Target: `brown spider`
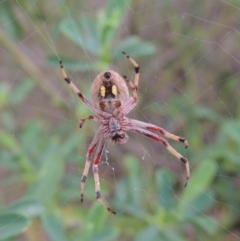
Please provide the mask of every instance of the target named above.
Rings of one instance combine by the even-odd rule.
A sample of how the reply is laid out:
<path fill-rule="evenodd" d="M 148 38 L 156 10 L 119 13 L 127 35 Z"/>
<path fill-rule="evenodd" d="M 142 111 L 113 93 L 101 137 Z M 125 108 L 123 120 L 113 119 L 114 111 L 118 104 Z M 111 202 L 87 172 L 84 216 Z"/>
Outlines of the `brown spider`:
<path fill-rule="evenodd" d="M 162 135 L 185 144 L 185 148 L 189 147 L 186 139 L 172 134 L 161 128 L 155 125 L 128 118 L 126 116 L 137 104 L 138 98 L 137 93 L 139 78 L 139 65 L 128 55 L 124 52 L 122 52 L 131 62 L 133 64 L 135 71 L 135 78 L 134 83 L 125 76 L 123 76 L 125 80 L 117 73 L 111 70 L 104 71 L 97 76 L 94 81 L 91 88 L 91 94 L 92 104 L 88 101 L 79 89 L 72 83 L 65 70 L 61 61 L 60 62 L 61 71 L 65 81 L 68 83 L 71 88 L 81 99 L 95 115 L 91 115 L 80 120 L 80 129 L 85 121 L 92 119 L 101 124 L 101 125 L 98 131 L 90 145 L 87 152 L 85 166 L 81 182 L 81 202 L 83 202 L 84 191 L 84 187 L 94 151 L 95 151 L 93 169 L 95 183 L 96 199 L 109 211 L 114 214 L 117 214 L 103 200 L 101 197 L 99 176 L 98 171 L 98 167 L 103 149 L 105 140 L 109 137 L 114 144 L 122 144 L 127 142 L 128 138 L 127 132 L 129 131 L 141 134 L 161 143 L 185 165 L 187 176 L 185 185 L 186 187 L 190 176 L 189 162 L 173 148 L 169 144 L 166 140 L 153 132 L 158 132 Z M 132 97 L 129 97 L 128 88 L 125 81 L 128 83 L 132 91 Z"/>

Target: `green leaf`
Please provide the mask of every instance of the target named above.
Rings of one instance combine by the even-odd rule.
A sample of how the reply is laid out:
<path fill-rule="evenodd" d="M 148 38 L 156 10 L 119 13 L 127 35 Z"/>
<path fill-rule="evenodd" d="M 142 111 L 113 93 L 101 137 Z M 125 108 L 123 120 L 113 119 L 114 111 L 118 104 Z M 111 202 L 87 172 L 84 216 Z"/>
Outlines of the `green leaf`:
<path fill-rule="evenodd" d="M 18 171 L 18 168 L 15 162 L 15 158 L 14 160 L 15 155 L 6 150 L 1 150 L 0 153 L 0 168 L 2 168 L 14 171 Z M 7 183 L 6 179 L 9 180 L 7 179 L 9 178 L 5 178 L 5 180 Z M 16 174 L 13 176 L 17 176 Z M 9 176 L 10 178 L 10 175 Z"/>
<path fill-rule="evenodd" d="M 123 56 L 122 51 L 124 51 L 128 53 L 132 57 L 136 58 L 136 57 L 154 54 L 156 50 L 156 48 L 153 44 L 149 42 L 143 41 L 137 36 L 131 36 L 121 41 L 119 45 L 116 47 L 115 51 L 114 60 L 118 60 L 125 59 L 124 54 Z"/>
<path fill-rule="evenodd" d="M 117 240 L 117 238 L 119 235 L 118 231 L 115 229 L 107 227 L 105 227 L 98 233 L 97 234 L 93 233 L 95 235 L 89 240 L 92 241 L 108 241 Z"/>
<path fill-rule="evenodd" d="M 133 216 L 137 217 L 139 219 L 148 221 L 150 217 L 149 218 L 149 213 L 146 212 L 146 210 L 139 207 L 133 204 L 125 203 L 123 207 L 124 211 L 127 213 L 132 215 Z M 122 205 L 122 204 L 118 202 L 119 203 L 118 206 Z"/>
<path fill-rule="evenodd" d="M 89 28 L 89 33 L 82 32 L 82 31 L 78 23 L 79 22 L 74 22 L 67 18 L 62 21 L 60 25 L 60 31 L 69 39 L 78 46 L 79 46 L 83 47 L 81 48 L 96 55 L 98 54 L 99 50 L 99 44 L 94 41 L 97 41 L 93 38 L 92 38 L 90 33 L 91 33 Z"/>
<path fill-rule="evenodd" d="M 31 218 L 35 216 L 41 214 L 44 209 L 44 208 L 40 202 L 31 198 L 26 198 L 22 200 L 21 200 L 7 208 L 6 211 L 7 212 L 16 212 L 28 218 Z"/>
<path fill-rule="evenodd" d="M 111 15 L 110 15 L 107 17 L 106 18 L 105 12 L 100 12 L 99 17 L 99 23 L 101 31 L 101 41 L 102 47 L 101 52 L 103 53 L 100 55 L 105 57 L 105 61 L 107 60 L 106 57 L 110 58 L 111 53 L 110 52 L 114 39 L 115 39 L 117 30 L 121 22 L 121 15 L 120 11 L 116 8 L 112 10 Z"/>
<path fill-rule="evenodd" d="M 0 136 L 1 136 L 0 140 L 0 144 L 3 145 L 4 148 L 8 149 L 12 152 L 16 152 L 20 151 L 20 147 L 16 141 L 16 140 L 15 136 L 12 135 L 4 131 L 1 131 L 0 129 Z"/>
<path fill-rule="evenodd" d="M 100 30 L 100 39 L 101 45 L 100 62 L 102 62 L 99 66 L 101 67 L 102 63 L 108 64 L 108 65 L 112 62 L 113 56 L 112 52 L 113 46 L 114 41 L 116 37 L 118 29 L 121 23 L 122 23 L 123 17 L 125 15 L 131 1 L 127 0 L 127 1 L 116 2 L 112 0 L 108 1 L 108 3 L 107 10 L 99 12 L 97 20 L 98 20 L 98 27 Z M 99 68 L 102 69 L 104 68 Z"/>
<path fill-rule="evenodd" d="M 137 235 L 135 241 L 150 241 L 163 240 L 159 235 L 158 229 L 154 226 L 149 226 L 138 234 Z"/>
<path fill-rule="evenodd" d="M 113 14 L 111 13 L 115 10 L 118 10 L 121 14 L 121 19 L 123 19 L 124 12 L 125 14 L 128 8 L 129 10 L 130 8 L 131 2 L 132 2 L 131 0 L 117 1 L 117 2 L 114 0 L 109 0 L 108 3 L 107 9 L 106 12 L 106 17 L 108 18 Z"/>
<path fill-rule="evenodd" d="M 96 70 L 97 63 L 95 62 L 84 60 L 83 59 L 75 60 L 69 58 L 63 57 L 65 56 L 60 56 L 60 58 L 62 61 L 65 69 L 71 71 L 85 71 Z M 60 72 L 59 62 L 59 59 L 55 56 L 49 56 L 47 59 L 47 63 L 48 65 L 59 69 Z"/>
<path fill-rule="evenodd" d="M 182 197 L 180 199 L 181 201 L 179 205 L 179 210 L 180 214 L 183 214 L 188 207 L 188 206 L 192 204 L 192 202 L 196 200 L 202 193 L 206 191 L 216 174 L 218 168 L 215 162 L 211 159 L 206 159 L 201 162 L 196 170 L 192 173 L 191 178 L 189 184 L 184 190 Z"/>
<path fill-rule="evenodd" d="M 80 46 L 82 46 L 82 42 L 84 42 L 84 40 L 83 38 L 78 31 L 78 28 L 76 27 L 76 23 L 71 21 L 69 18 L 65 18 L 67 19 L 62 20 L 60 24 L 60 30 L 64 36 L 65 36 L 77 45 Z"/>
<path fill-rule="evenodd" d="M 31 162 L 19 143 L 15 137 L 16 136 L 11 135 L 11 134 L 0 130 L 0 136 L 1 136 L 0 140 L 0 144 L 2 144 L 5 148 L 10 150 L 12 153 L 17 154 L 17 157 L 16 157 L 18 161 L 14 163 L 16 164 L 14 165 L 19 165 L 20 169 L 21 169 L 26 172 L 29 176 L 27 177 L 30 177 L 32 173 L 34 173 L 33 167 Z"/>
<path fill-rule="evenodd" d="M 10 93 L 8 85 L 5 83 L 0 83 L 0 108 L 4 108 L 6 104 L 6 103 L 10 97 Z"/>
<path fill-rule="evenodd" d="M 158 201 L 160 205 L 167 208 L 171 208 L 175 207 L 175 196 L 174 192 L 172 188 L 173 187 L 174 179 L 173 175 L 169 171 L 162 169 L 160 169 L 156 171 L 155 176 L 155 180 L 157 187 L 157 193 Z"/>
<path fill-rule="evenodd" d="M 36 136 L 38 136 L 42 134 L 42 130 L 43 128 L 44 127 L 40 126 L 44 124 L 39 120 L 31 120 L 33 121 L 29 121 L 28 123 L 23 129 L 21 133 L 20 139 L 21 147 L 26 153 L 37 153 L 39 150 L 39 145 L 42 140 L 43 139 L 37 139 L 36 141 Z M 29 143 L 31 143 L 31 150 L 29 147 Z"/>
<path fill-rule="evenodd" d="M 81 20 L 81 22 L 85 31 L 88 33 L 89 39 L 91 39 L 95 41 L 94 44 L 95 44 L 99 45 L 100 43 L 100 36 L 99 29 L 95 26 L 97 26 L 93 19 L 88 17 L 83 17 Z M 100 46 L 95 46 L 97 50 Z"/>
<path fill-rule="evenodd" d="M 131 200 L 130 202 L 137 207 L 139 206 L 141 201 L 142 189 L 140 176 L 141 170 L 140 172 L 140 167 L 139 160 L 136 158 L 132 156 L 129 155 L 124 158 L 124 163 L 128 171 L 128 172 L 129 192 Z"/>
<path fill-rule="evenodd" d="M 93 238 L 96 234 L 97 233 L 102 231 L 104 227 L 102 226 L 106 223 L 107 219 L 107 215 L 109 215 L 109 214 L 103 206 L 98 203 L 95 203 L 89 211 L 87 215 L 84 220 L 83 229 L 79 232 L 75 234 L 77 239 L 80 240 L 84 240 L 88 241 Z M 111 231 L 109 226 L 109 232 Z"/>
<path fill-rule="evenodd" d="M 231 120 L 233 121 L 228 121 L 223 124 L 222 126 L 222 130 L 224 134 L 229 138 L 227 139 L 233 140 L 239 147 L 240 143 L 240 137 L 239 132 L 240 134 L 240 129 L 239 120 Z"/>
<path fill-rule="evenodd" d="M 44 157 L 44 160 L 42 160 L 42 165 L 40 170 L 38 174 L 39 174 L 38 178 L 31 186 L 28 192 L 29 194 L 38 200 L 42 202 L 47 202 L 55 194 L 58 189 L 58 184 L 63 174 L 64 168 L 64 159 L 62 159 L 61 155 L 61 151 L 57 145 L 52 143 L 53 144 L 49 144 L 48 150 L 48 155 Z"/>
<path fill-rule="evenodd" d="M 44 213 L 41 218 L 43 225 L 48 234 L 51 238 L 52 240 L 57 241 L 67 241 L 66 234 L 65 236 L 64 226 L 62 222 L 62 218 L 61 215 L 58 215 L 50 213 Z"/>
<path fill-rule="evenodd" d="M 20 40 L 22 35 L 22 28 L 18 20 L 18 18 L 16 18 L 15 13 L 13 7 L 13 3 L 11 6 L 10 2 L 6 1 L 5 2 L 1 2 L 0 13 L 0 17 L 1 27 L 5 29 L 3 30 L 10 36 L 12 40 Z"/>
<path fill-rule="evenodd" d="M 234 207 L 238 206 L 239 204 L 239 194 L 236 190 L 235 182 L 233 182 L 232 178 L 229 178 L 229 176 L 227 176 L 219 178 L 218 182 L 218 186 L 215 188 L 219 190 L 219 194 L 222 196 L 223 202 L 228 204 L 229 206 Z M 233 215 L 237 219 L 239 215 L 238 212 L 234 212 Z"/>
<path fill-rule="evenodd" d="M 202 118 L 200 119 L 205 119 L 210 120 L 214 122 L 219 124 L 222 123 L 223 119 L 218 113 L 211 109 L 204 106 L 201 106 L 197 105 L 199 106 L 190 109 L 191 111 L 191 115 L 196 118 L 199 119 L 200 116 Z"/>
<path fill-rule="evenodd" d="M 103 226 L 106 221 L 107 217 L 108 214 L 106 210 L 103 206 L 98 203 L 96 203 L 90 210 L 86 219 L 86 222 L 89 224 L 93 224 L 89 226 L 93 227 L 92 228 L 91 232 L 95 233 L 100 231 L 101 230 Z"/>
<path fill-rule="evenodd" d="M 171 229 L 166 229 L 165 231 L 164 229 L 163 236 L 164 236 L 162 240 L 171 241 L 186 241 L 186 239 L 179 235 L 181 234 L 178 232 L 176 232 Z"/>
<path fill-rule="evenodd" d="M 125 177 L 124 179 L 118 181 L 118 185 L 117 192 L 118 194 L 116 198 L 115 199 L 116 202 L 119 202 L 119 207 L 121 204 L 122 203 L 127 203 L 128 201 L 128 189 L 129 187 L 128 182 Z M 119 197 L 121 197 L 121 200 L 119 200 Z"/>
<path fill-rule="evenodd" d="M 2 240 L 16 236 L 22 233 L 26 230 L 30 223 L 30 220 L 26 217 L 18 213 L 2 213 L 4 214 L 0 214 L 0 240 Z"/>
<path fill-rule="evenodd" d="M 210 235 L 212 235 L 216 232 L 218 227 L 218 223 L 214 220 L 209 217 L 198 216 L 194 216 L 194 218 L 190 221 L 202 229 Z"/>
<path fill-rule="evenodd" d="M 4 129 L 10 132 L 13 132 L 15 128 L 15 119 L 11 112 L 5 112 L 5 111 L 1 113 L 1 120 L 5 128 Z"/>
<path fill-rule="evenodd" d="M 207 191 L 203 193 L 197 198 L 192 202 L 191 206 L 188 207 L 185 211 L 185 216 L 187 217 L 191 217 L 197 215 L 199 215 L 199 213 L 203 213 L 205 212 L 212 207 L 215 201 L 214 197 L 214 193 L 211 191 Z"/>
<path fill-rule="evenodd" d="M 11 99 L 10 97 L 9 101 L 11 104 L 21 103 L 26 97 L 29 92 L 33 89 L 34 85 L 35 85 L 33 80 L 29 78 L 24 80 L 19 84 L 17 86 L 11 94 Z"/>
<path fill-rule="evenodd" d="M 85 48 L 90 52 L 91 52 L 97 56 L 99 56 L 101 47 L 101 42 L 99 28 L 97 28 L 97 24 L 91 18 L 87 17 L 83 17 L 82 19 L 81 17 L 81 23 L 83 27 L 84 36 L 86 41 L 85 43 L 84 41 L 84 48 Z"/>

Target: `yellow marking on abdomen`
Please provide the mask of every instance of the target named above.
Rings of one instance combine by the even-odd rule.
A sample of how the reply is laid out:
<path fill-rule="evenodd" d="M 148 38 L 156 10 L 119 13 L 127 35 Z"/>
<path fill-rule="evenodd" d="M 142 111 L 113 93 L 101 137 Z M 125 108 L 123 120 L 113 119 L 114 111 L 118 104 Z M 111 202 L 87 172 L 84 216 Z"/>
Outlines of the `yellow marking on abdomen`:
<path fill-rule="evenodd" d="M 105 97 L 106 93 L 106 89 L 105 86 L 102 85 L 100 88 L 100 95 L 103 97 Z"/>
<path fill-rule="evenodd" d="M 115 94 L 113 95 L 117 96 L 117 86 L 116 85 L 112 85 L 112 94 Z"/>

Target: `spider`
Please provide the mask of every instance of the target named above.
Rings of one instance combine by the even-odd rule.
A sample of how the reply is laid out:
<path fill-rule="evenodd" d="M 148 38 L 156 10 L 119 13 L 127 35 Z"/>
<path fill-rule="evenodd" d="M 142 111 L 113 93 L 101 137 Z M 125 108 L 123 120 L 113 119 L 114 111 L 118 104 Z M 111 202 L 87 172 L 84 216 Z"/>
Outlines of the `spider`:
<path fill-rule="evenodd" d="M 133 119 L 130 119 L 125 116 L 137 105 L 138 98 L 137 94 L 138 88 L 140 66 L 136 63 L 134 59 L 124 52 L 122 52 L 126 57 L 134 65 L 135 74 L 134 83 L 125 76 L 121 77 L 117 72 L 111 70 L 107 70 L 97 75 L 91 87 L 91 93 L 92 105 L 89 101 L 77 87 L 71 81 L 66 72 L 61 61 L 60 62 L 61 71 L 64 79 L 70 87 L 94 114 L 81 119 L 80 122 L 80 129 L 86 121 L 92 119 L 100 124 L 100 126 L 89 147 L 86 156 L 86 161 L 85 166 L 81 180 L 81 202 L 83 202 L 85 182 L 88 174 L 91 162 L 93 159 L 93 172 L 95 183 L 96 198 L 110 213 L 117 214 L 114 210 L 109 207 L 101 197 L 99 176 L 98 171 L 98 167 L 101 157 L 105 140 L 109 137 L 113 144 L 125 144 L 128 140 L 127 131 L 138 133 L 159 142 L 183 163 L 184 163 L 186 171 L 186 182 L 184 186 L 187 186 L 190 175 L 190 170 L 188 160 L 171 147 L 167 141 L 154 132 L 157 132 L 166 137 L 185 144 L 185 148 L 189 147 L 186 139 L 175 135 L 168 132 L 162 128 L 152 124 Z M 132 94 L 130 98 L 127 84 L 131 87 Z"/>

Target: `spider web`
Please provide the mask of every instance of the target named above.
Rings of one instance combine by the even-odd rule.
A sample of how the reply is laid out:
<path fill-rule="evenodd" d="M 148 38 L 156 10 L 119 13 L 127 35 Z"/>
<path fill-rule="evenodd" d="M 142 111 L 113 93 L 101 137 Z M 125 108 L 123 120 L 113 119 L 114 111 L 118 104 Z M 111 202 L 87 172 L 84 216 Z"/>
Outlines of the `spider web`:
<path fill-rule="evenodd" d="M 80 29 L 82 19 L 88 17 L 102 20 L 107 3 L 90 1 L 85 3 L 79 3 L 72 1 L 35 1 L 28 3 L 24 1 L 17 1 L 13 4 L 6 4 L 6 0 L 0 2 L 0 9 L 14 14 L 2 17 L 0 30 L 2 118 L 1 122 L 3 147 L 1 157 L 1 210 L 8 210 L 7 205 L 13 204 L 24 197 L 31 197 L 40 202 L 44 214 L 36 212 L 36 216 L 41 215 L 42 224 L 30 232 L 31 228 L 22 235 L 23 241 L 27 237 L 47 237 L 51 240 L 94 240 L 94 236 L 83 237 L 87 231 L 96 233 L 98 240 L 179 240 L 210 240 L 213 236 L 221 240 L 240 240 L 239 221 L 239 175 L 236 170 L 239 166 L 239 107 L 238 98 L 240 56 L 238 49 L 240 34 L 240 6 L 238 1 L 181 1 L 174 0 L 125 3 L 126 10 L 114 39 L 114 46 L 121 45 L 128 36 L 138 36 L 145 49 L 154 48 L 154 53 L 141 55 L 138 45 L 130 47 L 128 53 L 141 65 L 139 89 L 139 105 L 130 113 L 129 117 L 157 125 L 174 134 L 186 137 L 189 142 L 189 148 L 185 149 L 181 144 L 168 140 L 175 149 L 190 161 L 191 177 L 188 188 L 183 188 L 186 174 L 182 164 L 163 147 L 152 140 L 131 133 L 127 144 L 115 147 L 107 140 L 100 165 L 100 180 L 102 196 L 119 214 L 115 217 L 107 218 L 108 213 L 96 204 L 94 182 L 91 171 L 86 183 L 85 203 L 80 205 L 79 198 L 80 179 L 84 168 L 86 150 L 99 126 L 92 122 L 85 123 L 82 129 L 78 129 L 79 119 L 91 113 L 62 80 L 57 60 L 64 58 L 69 76 L 88 98 L 91 83 L 102 68 L 83 40 Z M 129 61 L 118 56 L 117 48 L 112 48 L 110 52 L 118 61 L 111 60 L 106 66 L 133 79 L 134 75 L 133 67 Z M 61 216 L 64 221 L 55 223 L 70 230 L 67 234 L 62 234 L 61 238 L 54 236 L 54 228 L 50 227 Z M 67 21 L 77 43 L 73 43 L 63 33 L 61 21 Z M 14 36 L 13 24 L 22 29 L 22 35 Z M 48 213 L 47 209 L 59 201 L 58 209 Z M 120 3 L 112 1 L 116 9 L 121 8 Z M 97 222 L 92 225 L 91 217 Z M 69 60 L 76 59 L 79 64 Z"/>

